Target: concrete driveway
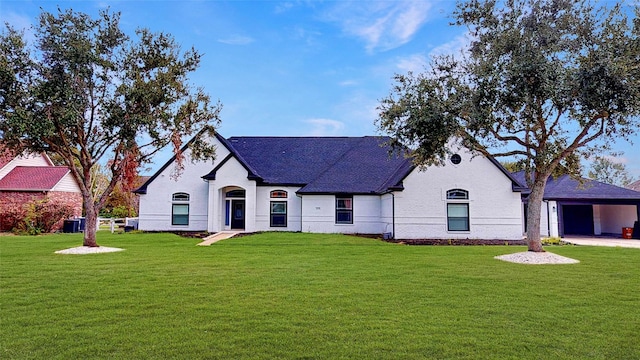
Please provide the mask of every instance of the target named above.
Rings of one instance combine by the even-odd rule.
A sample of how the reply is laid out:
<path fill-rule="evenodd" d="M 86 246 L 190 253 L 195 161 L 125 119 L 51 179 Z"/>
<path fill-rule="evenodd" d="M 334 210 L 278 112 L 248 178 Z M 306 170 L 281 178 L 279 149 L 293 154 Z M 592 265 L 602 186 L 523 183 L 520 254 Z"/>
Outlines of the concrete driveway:
<path fill-rule="evenodd" d="M 640 249 L 640 240 L 636 239 L 609 238 L 607 237 L 576 237 L 570 236 L 562 238 L 562 241 L 576 245 L 598 246 L 621 247 L 632 248 L 636 248 Z"/>

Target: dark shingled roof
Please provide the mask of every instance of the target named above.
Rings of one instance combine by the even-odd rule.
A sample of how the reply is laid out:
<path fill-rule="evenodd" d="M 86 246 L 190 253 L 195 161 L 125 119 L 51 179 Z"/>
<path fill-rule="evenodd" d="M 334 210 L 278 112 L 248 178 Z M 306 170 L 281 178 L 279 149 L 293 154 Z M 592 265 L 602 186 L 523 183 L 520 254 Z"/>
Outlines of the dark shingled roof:
<path fill-rule="evenodd" d="M 550 177 L 547 182 L 544 197 L 545 200 L 640 200 L 640 192 L 635 191 L 589 179 L 582 179 L 582 184 L 580 181 L 573 179 L 568 175 L 563 175 L 557 178 Z M 526 183 L 525 178 L 525 173 L 523 171 L 512 174 L 520 183 Z"/>
<path fill-rule="evenodd" d="M 261 185 L 300 186 L 299 194 L 382 194 L 389 191 L 403 190 L 402 180 L 415 168 L 410 159 L 397 152 L 391 155 L 389 146 L 385 145 L 389 138 L 376 136 L 352 137 L 231 137 L 226 139 L 216 133 L 216 137 L 231 154 L 219 162 L 209 173 L 202 176 L 206 180 L 215 180 L 217 171 L 232 158 L 237 159 L 247 171 L 247 178 Z M 173 157 L 135 192 L 143 194 L 147 192 L 147 187 L 174 159 Z M 496 161 L 490 158 L 497 167 L 512 180 L 514 191 L 521 191 L 522 186 Z"/>
<path fill-rule="evenodd" d="M 240 161 L 266 184 L 291 185 L 304 186 L 297 192 L 306 194 L 319 193 L 381 193 L 399 184 L 412 168 L 410 160 L 400 155 L 389 156 L 388 147 L 381 146 L 388 138 L 366 136 L 364 137 L 232 137 L 226 140 Z"/>

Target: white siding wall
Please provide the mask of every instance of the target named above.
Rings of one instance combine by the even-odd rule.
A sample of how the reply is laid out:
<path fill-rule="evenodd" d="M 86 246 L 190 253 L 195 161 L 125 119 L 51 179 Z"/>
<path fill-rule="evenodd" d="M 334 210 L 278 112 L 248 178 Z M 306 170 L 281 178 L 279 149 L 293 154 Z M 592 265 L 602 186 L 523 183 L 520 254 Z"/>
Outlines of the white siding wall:
<path fill-rule="evenodd" d="M 19 156 L 15 158 L 5 165 L 0 171 L 0 179 L 2 178 L 17 166 L 52 166 L 50 162 L 46 159 L 44 155 L 39 153 L 37 154 L 30 154 Z"/>
<path fill-rule="evenodd" d="M 381 219 L 381 197 L 377 195 L 353 195 L 353 224 L 335 224 L 335 195 L 304 195 L 302 201 L 302 209 L 303 217 L 302 232 L 327 233 L 341 233 L 352 234 L 356 233 L 367 234 L 379 234 L 383 232 L 385 228 Z"/>
<path fill-rule="evenodd" d="M 393 216 L 394 216 L 393 210 L 394 202 L 394 195 L 390 194 L 386 194 L 381 196 L 380 200 L 381 202 L 381 215 L 380 220 L 382 229 L 382 233 L 394 233 L 394 220 Z"/>
<path fill-rule="evenodd" d="M 301 231 L 301 198 L 295 194 L 299 187 L 262 186 L 257 188 L 256 215 L 256 231 Z M 270 227 L 270 205 L 271 201 L 287 201 L 287 227 Z M 270 193 L 274 190 L 283 190 L 287 192 L 287 199 L 281 198 L 270 199 Z"/>
<path fill-rule="evenodd" d="M 601 232 L 605 234 L 622 234 L 622 227 L 633 227 L 634 222 L 638 220 L 636 206 L 632 205 L 594 205 L 594 218 L 597 211 L 596 208 L 599 208 Z"/>
<path fill-rule="evenodd" d="M 80 188 L 78 184 L 73 177 L 71 173 L 68 173 L 56 184 L 52 190 L 53 191 L 68 192 L 77 192 L 77 193 L 81 192 Z"/>
<path fill-rule="evenodd" d="M 464 148 L 458 151 L 462 158 L 462 163 L 454 165 L 448 161 L 446 165 L 441 167 L 432 166 L 423 171 L 416 169 L 403 181 L 405 190 L 395 193 L 395 226 L 397 239 L 438 238 L 502 239 L 521 239 L 523 226 L 520 193 L 512 191 L 511 181 L 493 164 L 487 159 L 481 156 L 473 157 Z M 451 189 L 462 189 L 469 192 L 469 201 L 470 231 L 447 231 L 447 203 L 446 192 Z"/>
<path fill-rule="evenodd" d="M 218 143 L 215 162 L 211 161 L 191 163 L 190 150 L 185 150 L 185 170 L 177 180 L 172 179 L 171 175 L 175 168 L 174 164 L 170 165 L 154 179 L 147 189 L 147 194 L 140 194 L 139 229 L 150 231 L 203 231 L 207 229 L 207 217 L 208 185 L 201 177 L 210 172 L 218 162 L 223 159 L 229 153 L 222 145 Z M 189 225 L 171 225 L 172 207 L 172 193 L 183 192 L 190 195 L 189 208 Z"/>

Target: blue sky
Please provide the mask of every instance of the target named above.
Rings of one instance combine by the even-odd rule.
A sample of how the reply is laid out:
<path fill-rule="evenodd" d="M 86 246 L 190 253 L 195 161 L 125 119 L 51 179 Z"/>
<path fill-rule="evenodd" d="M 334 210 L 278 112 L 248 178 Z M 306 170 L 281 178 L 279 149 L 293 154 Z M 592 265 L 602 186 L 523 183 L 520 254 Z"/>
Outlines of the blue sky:
<path fill-rule="evenodd" d="M 223 102 L 222 124 L 218 131 L 224 136 L 358 136 L 378 134 L 374 123 L 378 101 L 389 94 L 394 73 L 421 72 L 431 55 L 455 52 L 466 44 L 465 29 L 449 26 L 454 1 L 150 1 L 27 1 L 1 0 L 0 5 L 0 19 L 20 28 L 25 28 L 35 21 L 41 8 L 54 13 L 58 6 L 63 9 L 71 8 L 95 16 L 99 10 L 107 7 L 122 13 L 121 27 L 131 35 L 137 27 L 143 27 L 172 34 L 185 49 L 193 46 L 204 55 L 200 69 L 190 77 L 192 84 L 203 87 L 214 98 Z M 640 135 L 634 138 L 635 147 L 622 141 L 615 148 L 625 153 L 616 160 L 623 162 L 634 178 L 640 178 Z M 167 152 L 159 155 L 153 170 L 165 162 L 171 155 Z"/>

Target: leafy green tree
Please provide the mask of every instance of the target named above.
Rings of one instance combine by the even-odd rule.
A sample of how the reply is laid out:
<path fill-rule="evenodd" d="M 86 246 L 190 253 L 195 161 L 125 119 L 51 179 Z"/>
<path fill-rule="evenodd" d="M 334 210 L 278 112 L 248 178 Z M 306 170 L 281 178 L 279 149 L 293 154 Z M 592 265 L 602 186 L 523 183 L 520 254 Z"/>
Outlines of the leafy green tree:
<path fill-rule="evenodd" d="M 487 155 L 514 157 L 523 163 L 530 189 L 527 238 L 530 251 L 544 251 L 540 239 L 541 204 L 547 180 L 562 163 L 567 173 L 578 175 L 580 166 L 578 159 L 607 150 L 614 141 L 631 137 L 638 132 L 640 109 L 640 8 L 636 7 L 632 19 L 623 11 L 620 4 L 595 8 L 589 1 L 557 0 L 508 0 L 503 2 L 472 0 L 459 3 L 454 14 L 455 24 L 467 28 L 472 42 L 462 57 L 444 56 L 433 58 L 430 68 L 419 74 L 396 75 L 390 95 L 381 101 L 379 118 L 376 123 L 380 130 L 392 136 L 391 145 L 410 148 L 416 163 L 424 165 L 441 164 L 448 153 L 447 144 L 453 137 L 474 151 Z"/>
<path fill-rule="evenodd" d="M 614 162 L 608 158 L 601 156 L 596 156 L 591 165 L 591 168 L 588 173 L 588 178 L 616 186 L 625 187 L 633 181 L 624 164 Z"/>
<path fill-rule="evenodd" d="M 118 182 L 134 180 L 138 168 L 150 162 L 152 156 L 167 145 L 172 146 L 180 165 L 185 160 L 181 150 L 182 138 L 205 133 L 211 135 L 219 121 L 220 104 L 211 102 L 210 97 L 200 88 L 189 85 L 188 76 L 198 68 L 202 56 L 193 48 L 183 51 L 170 35 L 139 29 L 135 40 L 130 39 L 119 27 L 120 14 L 102 10 L 96 19 L 82 13 L 58 10 L 57 14 L 42 11 L 34 28 L 36 42 L 27 44 L 23 33 L 9 26 L 0 34 L 0 133 L 8 146 L 55 154 L 67 165 L 80 185 L 86 217 L 85 246 L 96 246 L 96 216 Z M 192 159 L 213 158 L 215 149 L 201 136 L 197 136 L 193 144 Z M 108 163 L 109 183 L 95 192 L 95 165 Z"/>

